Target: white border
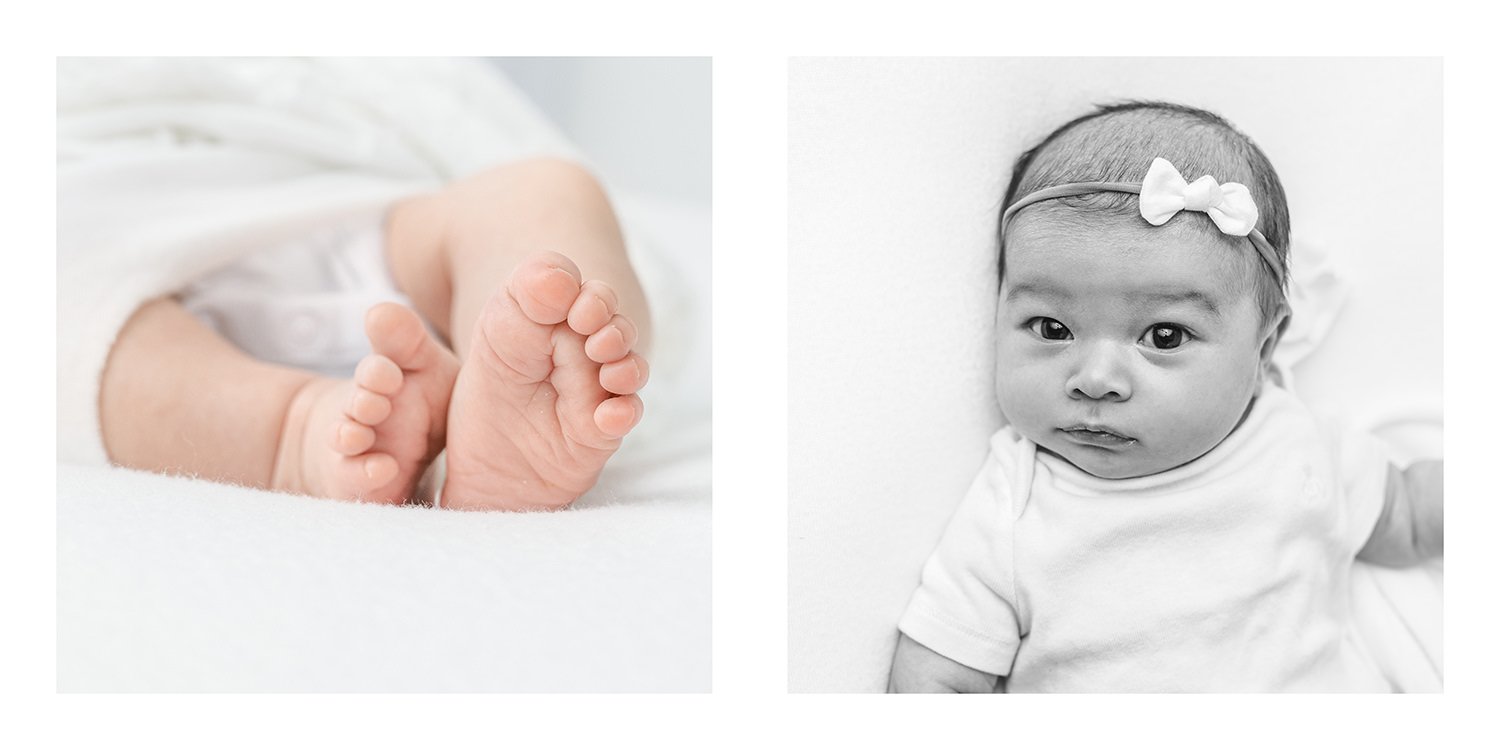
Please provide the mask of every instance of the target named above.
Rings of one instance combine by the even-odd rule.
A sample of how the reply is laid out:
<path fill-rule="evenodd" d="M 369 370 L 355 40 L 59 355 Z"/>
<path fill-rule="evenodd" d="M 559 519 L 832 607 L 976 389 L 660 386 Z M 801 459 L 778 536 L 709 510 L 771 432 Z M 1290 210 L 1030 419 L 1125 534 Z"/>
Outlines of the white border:
<path fill-rule="evenodd" d="M 1489 228 L 1496 166 L 1492 23 L 1468 16 L 1459 3 L 1427 2 L 1384 17 L 1372 6 L 1296 3 L 1146 5 L 1075 2 L 1006 7 L 999 3 L 930 2 L 900 6 L 804 2 L 759 4 L 559 2 L 477 8 L 475 3 L 319 3 L 278 1 L 251 5 L 183 2 L 33 4 L 7 12 L 6 44 L 5 215 L 8 220 L 9 414 L 20 414 L 4 437 L 13 508 L 0 551 L 7 566 L 3 673 L 10 731 L 58 745 L 111 745 L 135 737 L 151 744 L 434 746 L 477 743 L 712 745 L 775 741 L 873 745 L 1043 742 L 1262 748 L 1270 742 L 1459 747 L 1494 733 L 1481 724 L 1496 683 L 1495 546 L 1486 535 L 1500 531 L 1493 490 L 1479 490 L 1477 467 L 1487 465 L 1496 408 L 1487 383 L 1494 372 L 1496 240 Z M 806 54 L 930 54 L 1029 55 L 1078 54 L 1433 54 L 1446 56 L 1447 356 L 1450 474 L 1459 501 L 1448 581 L 1447 695 L 1391 699 L 1304 697 L 1118 697 L 1023 700 L 786 696 L 785 57 Z M 306 53 L 354 54 L 681 54 L 714 56 L 715 295 L 715 696 L 348 696 L 100 697 L 55 695 L 55 655 L 54 377 L 55 324 L 38 324 L 55 290 L 54 242 L 53 54 Z"/>

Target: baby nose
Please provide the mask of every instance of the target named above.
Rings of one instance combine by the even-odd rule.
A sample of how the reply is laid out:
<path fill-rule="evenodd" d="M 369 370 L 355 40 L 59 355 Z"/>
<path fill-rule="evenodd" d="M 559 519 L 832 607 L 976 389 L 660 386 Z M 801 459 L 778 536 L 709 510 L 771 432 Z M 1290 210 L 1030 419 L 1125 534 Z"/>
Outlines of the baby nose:
<path fill-rule="evenodd" d="M 1084 347 L 1073 371 L 1066 384 L 1069 397 L 1076 399 L 1123 401 L 1131 398 L 1132 390 L 1126 359 L 1127 353 L 1110 344 L 1099 344 L 1089 347 Z"/>

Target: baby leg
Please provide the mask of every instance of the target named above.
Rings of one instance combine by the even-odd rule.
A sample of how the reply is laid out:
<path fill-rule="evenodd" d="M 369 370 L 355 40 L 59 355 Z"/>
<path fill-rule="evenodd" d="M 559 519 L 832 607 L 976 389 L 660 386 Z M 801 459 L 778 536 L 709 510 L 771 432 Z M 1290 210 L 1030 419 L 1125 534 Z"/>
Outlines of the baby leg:
<path fill-rule="evenodd" d="M 245 354 L 170 300 L 160 299 L 145 304 L 124 327 L 107 363 L 101 389 L 101 428 L 111 461 L 132 468 L 199 476 L 218 481 L 326 497 L 401 503 L 440 444 L 448 394 L 458 363 L 429 338 L 410 310 L 375 308 L 366 324 L 376 354 L 363 361 L 354 379 L 338 380 L 259 361 Z"/>
<path fill-rule="evenodd" d="M 388 251 L 397 284 L 451 341 L 463 362 L 449 409 L 445 506 L 458 508 L 549 509 L 567 505 L 593 485 L 600 470 L 641 416 L 643 405 L 635 394 L 645 383 L 648 368 L 638 350 L 651 334 L 644 293 L 627 258 L 615 216 L 599 184 L 579 167 L 555 160 L 535 160 L 502 167 L 395 206 L 388 222 Z"/>
<path fill-rule="evenodd" d="M 634 349 L 645 353 L 651 341 L 651 322 L 644 292 L 628 258 L 612 207 L 598 182 L 586 171 L 568 161 L 537 159 L 505 165 L 451 184 L 439 192 L 416 197 L 395 205 L 389 215 L 387 252 L 397 286 L 412 299 L 413 305 L 450 341 L 459 357 L 465 356 L 478 315 L 525 257 L 539 251 L 553 251 L 568 257 L 585 277 L 613 291 L 620 315 L 634 328 Z"/>
<path fill-rule="evenodd" d="M 101 428 L 106 449 L 113 463 L 138 469 L 194 475 L 210 479 L 258 487 L 269 487 L 286 414 L 293 397 L 314 379 L 311 374 L 260 362 L 241 352 L 170 299 L 157 299 L 142 306 L 123 327 L 107 361 L 100 392 Z"/>

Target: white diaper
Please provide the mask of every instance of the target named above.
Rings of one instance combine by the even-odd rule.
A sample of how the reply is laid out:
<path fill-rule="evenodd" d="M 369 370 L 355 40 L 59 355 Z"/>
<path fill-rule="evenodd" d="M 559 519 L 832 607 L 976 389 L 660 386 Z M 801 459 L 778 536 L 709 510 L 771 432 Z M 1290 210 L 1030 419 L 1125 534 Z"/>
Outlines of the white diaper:
<path fill-rule="evenodd" d="M 334 226 L 278 247 L 250 254 L 236 263 L 203 278 L 181 292 L 180 300 L 187 310 L 249 354 L 259 359 L 339 377 L 349 377 L 360 359 L 370 352 L 363 321 L 367 309 L 381 301 L 395 301 L 409 306 L 411 301 L 397 289 L 384 255 L 383 214 L 357 224 Z"/>

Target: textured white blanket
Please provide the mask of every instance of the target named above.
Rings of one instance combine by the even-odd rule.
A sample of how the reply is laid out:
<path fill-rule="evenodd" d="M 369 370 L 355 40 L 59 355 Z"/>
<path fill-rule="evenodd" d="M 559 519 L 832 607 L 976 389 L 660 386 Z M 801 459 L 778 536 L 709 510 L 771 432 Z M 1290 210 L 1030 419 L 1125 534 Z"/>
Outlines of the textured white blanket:
<path fill-rule="evenodd" d="M 642 498 L 550 514 L 467 513 L 317 500 L 114 468 L 63 467 L 58 482 L 58 689 L 63 691 L 534 692 L 707 691 L 710 674 L 710 511 L 697 481 Z M 606 480 L 603 493 L 627 498 L 628 490 Z"/>

